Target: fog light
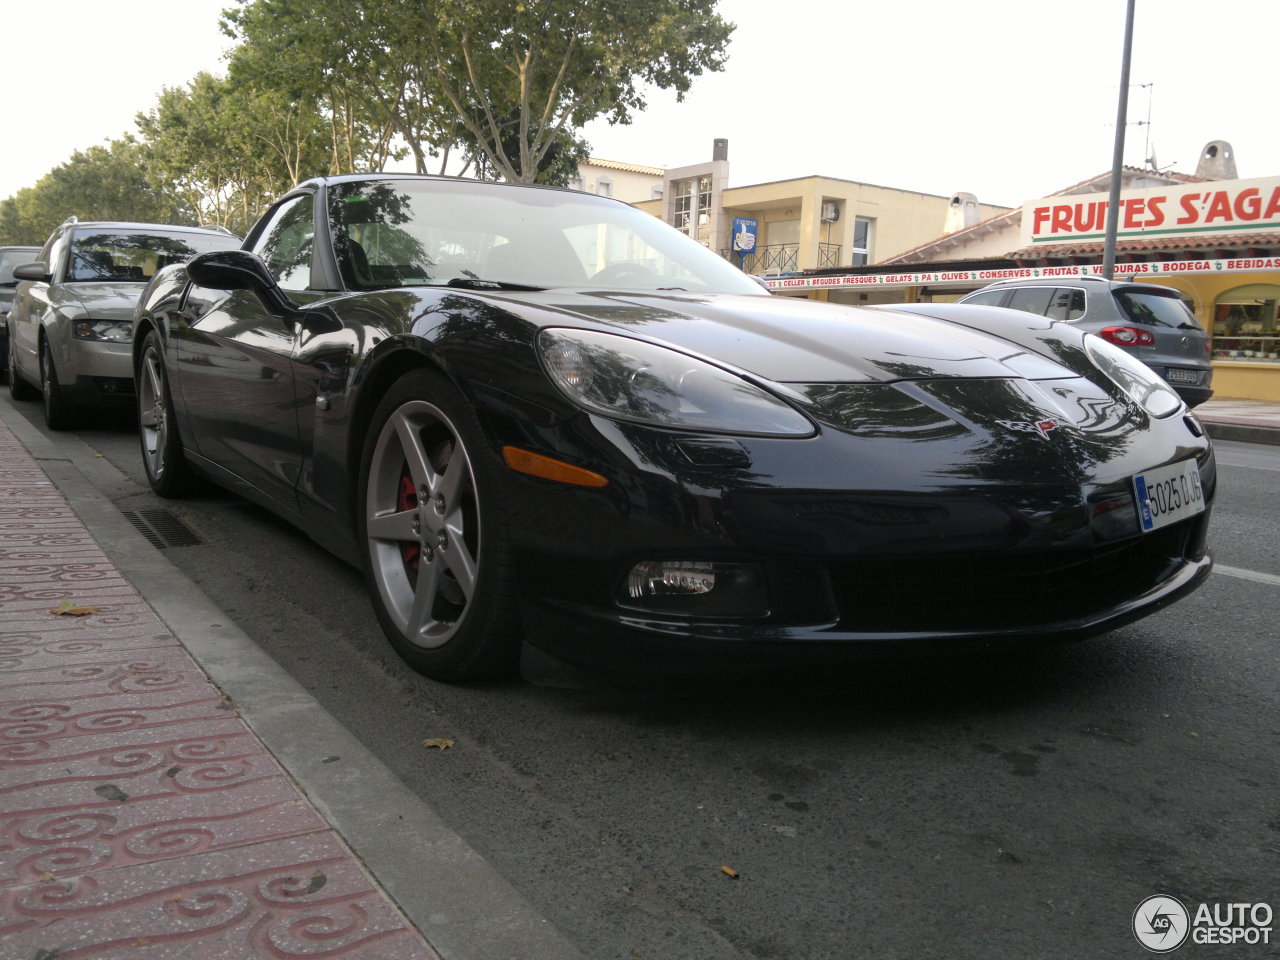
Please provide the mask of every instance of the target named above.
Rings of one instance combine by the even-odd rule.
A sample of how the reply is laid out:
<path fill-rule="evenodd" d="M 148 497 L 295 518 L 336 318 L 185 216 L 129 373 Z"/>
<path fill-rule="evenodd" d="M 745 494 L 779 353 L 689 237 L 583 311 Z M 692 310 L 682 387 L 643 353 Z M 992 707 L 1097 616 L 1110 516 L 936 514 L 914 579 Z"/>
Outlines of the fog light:
<path fill-rule="evenodd" d="M 659 612 L 718 618 L 755 618 L 766 616 L 769 610 L 765 580 L 759 567 L 754 564 L 679 560 L 651 561 L 638 562 L 628 573 L 621 601 L 624 605 Z"/>
<path fill-rule="evenodd" d="M 716 576 L 713 564 L 687 562 L 647 561 L 636 565 L 629 574 L 627 587 L 629 595 L 634 599 L 663 596 L 708 594 L 715 588 Z"/>

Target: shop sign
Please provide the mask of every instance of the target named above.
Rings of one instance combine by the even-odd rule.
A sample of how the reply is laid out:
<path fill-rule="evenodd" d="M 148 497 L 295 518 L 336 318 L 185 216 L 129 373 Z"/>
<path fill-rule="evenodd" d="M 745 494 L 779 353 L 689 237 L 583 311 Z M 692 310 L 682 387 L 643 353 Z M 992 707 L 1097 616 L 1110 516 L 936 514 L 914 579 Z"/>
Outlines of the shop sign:
<path fill-rule="evenodd" d="M 1184 236 L 1199 233 L 1223 234 L 1280 230 L 1280 176 L 1243 180 L 1213 181 L 1121 191 L 1117 237 L 1129 239 Z M 1105 238 L 1109 194 L 1094 194 L 1048 197 L 1025 204 L 1022 211 L 1022 240 L 1023 246 L 1101 240 Z"/>
<path fill-rule="evenodd" d="M 963 270 L 798 277 L 763 278 L 771 290 L 827 289 L 834 288 L 901 287 L 926 284 L 986 284 L 1005 279 L 1046 279 L 1103 275 L 1101 264 Z M 1114 264 L 1114 278 L 1121 279 L 1143 277 L 1200 275 L 1215 273 L 1248 273 L 1280 271 L 1280 257 L 1242 257 L 1199 260 L 1181 260 Z"/>

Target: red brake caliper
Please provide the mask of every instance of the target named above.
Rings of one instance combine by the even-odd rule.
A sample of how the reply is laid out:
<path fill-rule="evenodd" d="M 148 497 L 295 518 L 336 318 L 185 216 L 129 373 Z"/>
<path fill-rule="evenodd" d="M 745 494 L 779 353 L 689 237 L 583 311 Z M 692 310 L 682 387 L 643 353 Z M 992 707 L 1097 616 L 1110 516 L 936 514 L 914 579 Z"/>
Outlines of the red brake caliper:
<path fill-rule="evenodd" d="M 418 501 L 415 485 L 406 463 L 402 468 L 397 501 L 397 509 L 401 511 L 416 509 Z M 407 570 L 416 575 L 419 568 L 420 558 L 420 543 L 401 542 L 402 559 Z"/>

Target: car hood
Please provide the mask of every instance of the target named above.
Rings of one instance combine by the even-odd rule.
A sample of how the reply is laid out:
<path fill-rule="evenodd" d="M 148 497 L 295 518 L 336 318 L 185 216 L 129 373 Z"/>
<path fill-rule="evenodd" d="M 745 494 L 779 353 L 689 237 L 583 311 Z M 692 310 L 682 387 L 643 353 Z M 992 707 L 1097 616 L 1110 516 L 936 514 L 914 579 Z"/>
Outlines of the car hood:
<path fill-rule="evenodd" d="M 69 315 L 96 319 L 130 321 L 133 317 L 136 305 L 146 287 L 145 283 L 133 282 L 87 282 L 60 285 L 57 298 L 64 311 Z"/>
<path fill-rule="evenodd" d="M 714 359 L 778 383 L 886 382 L 904 380 L 967 378 L 1057 379 L 1078 375 L 1047 357 L 992 334 L 916 313 L 790 300 L 782 297 L 727 295 L 708 296 L 596 293 L 549 290 L 500 297 L 526 306 L 521 315 L 542 325 L 588 326 L 661 342 Z"/>

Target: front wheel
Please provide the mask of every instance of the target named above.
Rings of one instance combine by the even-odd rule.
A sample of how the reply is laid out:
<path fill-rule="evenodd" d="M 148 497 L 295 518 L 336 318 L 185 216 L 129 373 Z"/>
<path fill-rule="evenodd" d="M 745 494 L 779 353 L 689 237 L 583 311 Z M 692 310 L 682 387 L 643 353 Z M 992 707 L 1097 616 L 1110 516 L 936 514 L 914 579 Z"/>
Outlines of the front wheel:
<path fill-rule="evenodd" d="M 168 498 L 181 497 L 191 492 L 194 480 L 183 453 L 164 361 L 161 340 L 156 331 L 150 331 L 144 340 L 135 375 L 137 386 L 139 435 L 143 464 L 150 486 L 158 495 Z"/>
<path fill-rule="evenodd" d="M 40 359 L 44 417 L 48 428 L 52 430 L 65 430 L 71 428 L 73 417 L 73 406 L 60 386 L 51 350 L 46 342 L 41 345 Z"/>
<path fill-rule="evenodd" d="M 368 590 L 382 628 L 399 654 L 416 670 L 436 679 L 451 681 L 512 672 L 518 663 L 519 635 L 511 557 L 499 467 L 472 409 L 450 381 L 432 370 L 411 371 L 393 385 L 374 412 L 361 462 L 358 520 Z"/>

